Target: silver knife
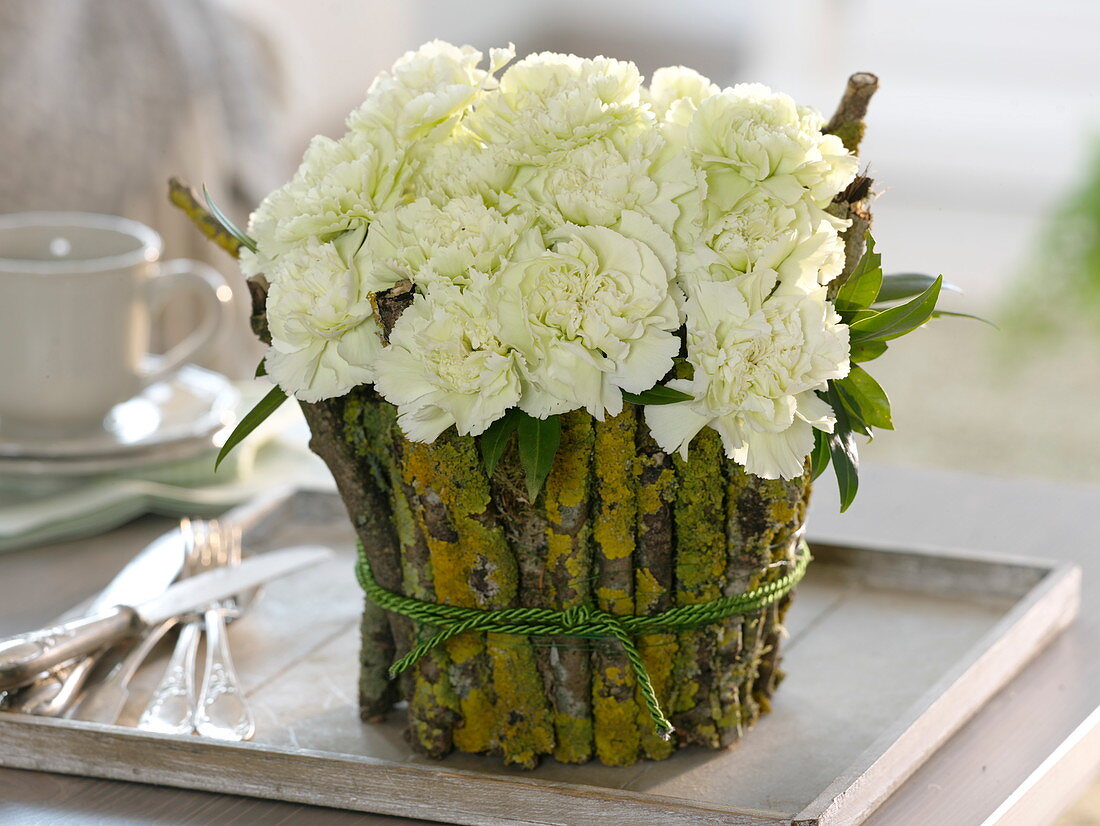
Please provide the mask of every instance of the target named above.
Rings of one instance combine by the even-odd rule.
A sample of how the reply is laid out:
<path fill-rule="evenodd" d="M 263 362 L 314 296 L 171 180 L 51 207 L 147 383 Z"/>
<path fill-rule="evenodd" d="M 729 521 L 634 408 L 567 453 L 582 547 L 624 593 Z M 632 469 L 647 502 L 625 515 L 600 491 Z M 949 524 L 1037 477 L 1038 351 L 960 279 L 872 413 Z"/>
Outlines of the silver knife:
<path fill-rule="evenodd" d="M 257 555 L 232 568 L 214 569 L 176 583 L 159 595 L 136 605 L 119 605 L 98 615 L 0 640 L 0 690 L 27 684 L 52 667 L 111 645 L 172 617 L 192 612 L 205 604 L 223 599 L 272 579 L 315 564 L 332 556 L 332 550 L 316 546 L 302 546 Z"/>
<path fill-rule="evenodd" d="M 184 557 L 184 546 L 179 531 L 175 529 L 157 538 L 131 559 L 98 596 L 87 606 L 65 613 L 59 624 L 77 617 L 97 614 L 117 604 L 140 602 L 164 591 L 180 573 Z M 49 713 L 57 706 L 57 714 L 76 696 L 95 664 L 95 657 L 86 657 L 62 669 L 56 676 L 48 675 L 7 698 L 4 709 L 36 714 Z"/>
<path fill-rule="evenodd" d="M 131 560 L 90 604 L 66 613 L 56 622 L 63 623 L 78 616 L 96 614 L 118 604 L 132 604 L 160 594 L 181 572 L 185 551 L 181 530 L 177 528 L 157 538 Z M 3 705 L 4 709 L 45 716 L 61 716 L 72 706 L 98 661 L 98 657 L 90 656 L 62 668 L 9 696 Z M 247 532 L 288 502 L 294 492 L 293 488 L 282 486 L 264 493 L 230 510 L 221 517 L 222 523 L 234 525 Z M 123 704 L 126 697 L 123 683 Z M 165 625 L 158 638 L 167 630 Z"/>

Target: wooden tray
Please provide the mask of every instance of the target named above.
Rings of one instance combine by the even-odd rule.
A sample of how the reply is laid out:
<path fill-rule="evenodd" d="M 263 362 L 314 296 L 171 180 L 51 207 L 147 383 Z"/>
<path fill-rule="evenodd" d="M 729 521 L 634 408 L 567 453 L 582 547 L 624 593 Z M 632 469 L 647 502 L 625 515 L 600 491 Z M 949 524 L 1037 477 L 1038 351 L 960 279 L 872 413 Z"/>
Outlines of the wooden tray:
<path fill-rule="evenodd" d="M 352 536 L 340 500 L 328 492 L 301 492 L 288 507 L 249 534 L 245 544 L 255 552 L 304 541 L 329 543 L 340 551 L 339 559 L 270 585 L 250 613 L 231 632 L 235 656 L 257 718 L 257 736 L 251 744 L 227 744 L 194 737 L 149 734 L 127 727 L 0 713 L 0 765 L 246 795 L 464 824 L 803 824 L 858 824 L 1060 630 L 1073 620 L 1079 602 L 1080 571 L 1074 566 L 969 552 L 849 546 L 835 542 L 811 541 L 815 559 L 790 611 L 784 665 L 789 674 L 776 696 L 775 709 L 731 751 L 686 750 L 663 762 L 644 762 L 632 767 L 566 766 L 549 759 L 533 772 L 504 768 L 496 758 L 456 755 L 437 762 L 413 754 L 403 741 L 400 713 L 382 725 L 364 725 L 357 718 L 356 687 L 359 614 L 362 596 L 352 574 Z M 121 722 L 132 724 L 161 670 L 165 651 L 135 678 L 133 701 Z"/>

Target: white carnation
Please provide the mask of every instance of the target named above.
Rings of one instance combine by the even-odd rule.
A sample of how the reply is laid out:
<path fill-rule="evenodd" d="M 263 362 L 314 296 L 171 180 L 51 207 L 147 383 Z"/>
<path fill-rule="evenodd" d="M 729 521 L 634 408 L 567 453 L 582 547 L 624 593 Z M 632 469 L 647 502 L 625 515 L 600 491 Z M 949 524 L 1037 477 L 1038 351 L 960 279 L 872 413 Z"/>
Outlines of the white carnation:
<path fill-rule="evenodd" d="M 442 206 L 436 206 L 425 197 L 383 214 L 372 224 L 366 242 L 366 257 L 369 261 L 368 284 L 373 291 L 382 291 L 405 279 L 423 285 L 442 279 L 455 283 L 466 283 L 472 270 L 489 274 L 496 271 L 531 227 L 531 219 L 518 213 L 507 216 L 487 206 L 477 197 L 465 196 L 449 200 Z"/>
<path fill-rule="evenodd" d="M 624 211 L 638 212 L 649 217 L 671 236 L 680 217 L 679 200 L 698 186 L 695 171 L 683 153 L 668 150 L 662 137 L 653 128 L 618 131 L 561 153 L 545 164 L 520 166 L 506 197 L 501 198 L 502 205 L 518 202 L 538 215 L 549 229 L 564 224 L 615 226 Z"/>
<path fill-rule="evenodd" d="M 787 205 L 771 196 L 765 189 L 749 190 L 730 212 L 715 215 L 700 237 L 691 252 L 681 257 L 681 282 L 689 293 L 698 282 L 730 280 L 751 272 L 758 282 L 758 303 L 775 290 L 799 292 L 810 292 L 828 283 L 840 273 L 844 264 L 844 243 L 839 233 L 848 223 L 803 200 Z"/>
<path fill-rule="evenodd" d="M 663 118 L 670 108 L 679 101 L 684 101 L 695 107 L 704 99 L 718 93 L 720 88 L 707 78 L 696 71 L 683 66 L 673 66 L 658 69 L 653 73 L 647 97 L 657 118 Z"/>
<path fill-rule="evenodd" d="M 265 363 L 269 375 L 286 392 L 303 401 L 313 402 L 342 395 L 359 385 L 374 381 L 374 364 L 382 349 L 379 331 L 368 293 L 364 290 L 353 259 L 365 229 L 328 243 L 312 239 L 273 261 L 266 310 L 272 341 Z"/>
<path fill-rule="evenodd" d="M 762 187 L 775 199 L 790 205 L 805 197 L 822 208 L 854 178 L 857 171 L 857 159 L 846 150 L 838 137 L 821 133 L 825 120 L 813 109 L 798 106 L 788 95 L 773 92 L 761 84 L 741 84 L 701 100 L 690 114 L 682 109 L 678 112 L 680 122 L 666 127 L 666 133 L 688 150 L 707 177 L 707 196 L 710 209 L 719 212 L 730 211 L 752 186 Z"/>
<path fill-rule="evenodd" d="M 444 142 L 437 145 L 422 159 L 413 185 L 417 193 L 429 199 L 438 206 L 444 206 L 450 199 L 466 196 L 478 196 L 486 205 L 499 206 L 502 197 L 506 198 L 516 174 L 516 167 L 504 161 L 502 152 L 499 147 L 486 145 L 468 133 L 461 131 Z"/>
<path fill-rule="evenodd" d="M 482 53 L 470 46 L 458 47 L 440 40 L 434 40 L 400 57 L 390 71 L 380 73 L 373 82 L 362 105 L 348 116 L 348 127 L 353 131 L 362 131 L 373 137 L 380 131 L 387 131 L 402 143 L 421 140 L 432 135 L 440 137 L 446 134 L 460 115 L 473 103 L 487 80 L 488 73 L 477 68 L 482 59 Z"/>
<path fill-rule="evenodd" d="M 338 141 L 322 136 L 313 139 L 294 178 L 286 185 L 267 196 L 250 218 L 250 231 L 258 246 L 264 265 L 270 269 L 267 262 L 311 238 L 330 239 L 348 230 L 363 226 L 379 214 L 403 201 L 413 168 L 407 161 L 405 153 L 384 133 L 369 137 L 362 133 L 350 133 Z"/>
<path fill-rule="evenodd" d="M 432 287 L 403 312 L 390 335 L 390 344 L 378 359 L 376 385 L 380 393 L 398 408 L 398 421 L 407 437 L 415 441 L 430 442 L 452 424 L 460 434 L 479 434 L 521 399 L 521 381 L 517 365 L 518 355 L 501 341 L 499 325 L 486 298 L 487 276 L 477 274 L 465 288 L 440 282 Z"/>
<path fill-rule="evenodd" d="M 664 450 L 679 451 L 686 458 L 690 441 L 703 427 L 710 426 L 720 433 L 728 457 L 742 464 L 748 472 L 764 478 L 795 478 L 803 472 L 803 462 L 814 446 L 813 427 L 831 432 L 835 420 L 831 408 L 812 391 L 823 388 L 829 379 L 843 378 L 848 372 L 848 329 L 826 300 L 824 287 L 810 294 L 774 296 L 761 306 L 752 306 L 736 281 L 703 284 L 687 305 L 688 360 L 694 368 L 694 379 L 671 381 L 669 386 L 693 395 L 693 401 L 661 406 L 648 406 L 644 415 L 656 441 Z"/>
<path fill-rule="evenodd" d="M 509 163 L 517 164 L 546 162 L 569 150 L 619 129 L 650 123 L 653 117 L 641 102 L 641 79 L 635 64 L 602 57 L 591 59 L 552 53 L 532 54 L 509 67 L 501 76 L 498 89 L 485 94 L 463 122 L 464 127 L 485 143 L 497 145 Z"/>
<path fill-rule="evenodd" d="M 539 418 L 581 407 L 602 419 L 606 412 L 615 415 L 622 409 L 622 390 L 636 393 L 650 388 L 669 371 L 680 344 L 674 331 L 682 324 L 670 284 L 670 272 L 657 253 L 643 240 L 603 227 L 567 225 L 547 236 L 548 248 L 534 258 L 513 261 L 502 269 L 493 284 L 493 297 L 504 338 L 525 357 L 527 385 L 519 407 Z"/>

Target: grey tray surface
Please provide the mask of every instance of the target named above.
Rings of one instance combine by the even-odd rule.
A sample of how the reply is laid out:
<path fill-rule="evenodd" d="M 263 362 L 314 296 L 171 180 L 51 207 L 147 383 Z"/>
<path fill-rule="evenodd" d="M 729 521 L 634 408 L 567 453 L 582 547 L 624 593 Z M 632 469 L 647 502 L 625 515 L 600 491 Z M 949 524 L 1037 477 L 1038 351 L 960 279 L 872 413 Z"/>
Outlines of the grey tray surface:
<path fill-rule="evenodd" d="M 140 732 L 130 727 L 161 670 L 153 661 L 135 679 L 133 703 L 117 726 L 0 713 L 0 765 L 170 785 L 466 824 L 689 824 L 858 824 L 1060 630 L 1072 621 L 1078 607 L 1080 574 L 1074 566 L 986 554 L 905 548 L 853 547 L 819 538 L 811 543 L 816 557 L 789 614 L 784 680 L 770 714 L 733 749 L 719 753 L 690 748 L 663 762 L 645 762 L 633 767 L 567 766 L 548 760 L 533 772 L 504 768 L 497 758 L 455 755 L 438 762 L 413 754 L 402 738 L 401 712 L 379 726 L 359 722 L 355 694 L 361 593 L 352 575 L 353 540 L 342 505 L 331 492 L 300 492 L 291 504 L 245 537 L 253 553 L 303 541 L 328 543 L 340 552 L 337 560 L 269 585 L 251 613 L 232 627 L 232 649 L 258 722 L 256 739 L 241 745 Z M 0 632 L 19 630 L 20 617 L 3 616 Z M 58 612 L 68 606 L 59 592 Z"/>

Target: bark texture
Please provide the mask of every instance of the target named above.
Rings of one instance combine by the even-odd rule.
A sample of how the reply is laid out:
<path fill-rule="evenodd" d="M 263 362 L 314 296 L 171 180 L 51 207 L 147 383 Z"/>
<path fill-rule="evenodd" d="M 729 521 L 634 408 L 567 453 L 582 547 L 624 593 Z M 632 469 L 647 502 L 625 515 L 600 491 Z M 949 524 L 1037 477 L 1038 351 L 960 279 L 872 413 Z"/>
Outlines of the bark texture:
<path fill-rule="evenodd" d="M 336 471 L 357 468 L 357 487 L 341 481 L 341 490 L 356 490 L 351 508 L 376 568 L 407 595 L 471 607 L 495 608 L 522 605 L 563 609 L 588 601 L 613 614 L 650 613 L 734 594 L 784 574 L 793 560 L 792 538 L 802 525 L 809 488 L 808 475 L 789 482 L 758 480 L 724 457 L 717 434 L 707 429 L 692 442 L 689 461 L 667 455 L 654 443 L 638 408 L 628 404 L 621 415 L 599 422 L 580 412 L 565 416 L 561 452 L 545 488 L 534 502 L 528 501 L 515 444 L 506 450 L 491 478 L 483 471 L 474 440 L 449 433 L 430 446 L 405 441 L 393 427 L 392 412 L 384 402 L 350 397 L 341 401 L 344 446 L 359 436 L 376 439 L 374 450 L 361 448 Z M 410 742 L 422 753 L 438 757 L 452 750 L 501 754 L 507 763 L 528 767 L 547 754 L 567 763 L 596 759 L 613 766 L 667 757 L 679 746 L 694 744 L 714 748 L 730 745 L 766 710 L 775 687 L 783 605 L 680 634 L 654 634 L 640 640 L 640 648 L 663 706 L 670 712 L 677 732 L 669 742 L 656 735 L 626 657 L 615 642 L 570 639 L 530 639 L 471 633 L 457 637 L 421 661 L 401 682 L 408 705 Z M 388 497 L 391 529 L 383 545 L 371 518 L 357 507 L 371 484 Z M 378 684 L 377 663 L 393 654 L 364 657 L 363 706 L 374 711 L 392 695 L 366 688 Z M 387 617 L 398 656 L 431 629 L 415 628 L 398 616 Z M 334 420 L 315 408 L 308 411 L 314 428 Z"/>

